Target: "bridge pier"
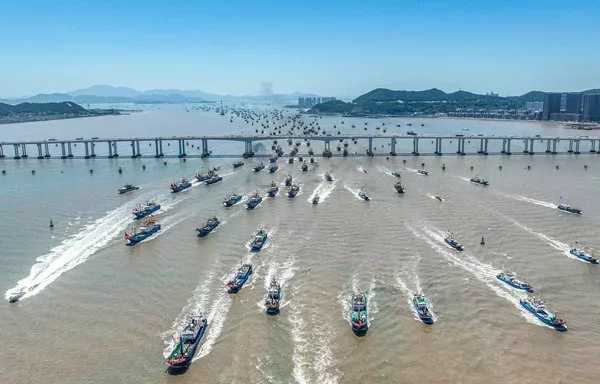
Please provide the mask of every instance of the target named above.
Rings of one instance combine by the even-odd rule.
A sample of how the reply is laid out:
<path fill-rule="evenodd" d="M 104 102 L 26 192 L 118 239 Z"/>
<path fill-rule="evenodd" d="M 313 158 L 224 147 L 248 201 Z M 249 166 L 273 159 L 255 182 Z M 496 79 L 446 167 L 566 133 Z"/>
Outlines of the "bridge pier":
<path fill-rule="evenodd" d="M 442 155 L 442 138 L 440 137 L 441 138 L 436 138 L 436 149 L 435 154 L 438 155 Z"/>
<path fill-rule="evenodd" d="M 153 140 L 155 141 L 155 156 L 153 157 L 158 158 L 160 157 L 159 152 L 159 140 L 157 139 Z"/>
<path fill-rule="evenodd" d="M 507 155 L 511 155 L 511 143 L 512 139 L 508 138 L 510 139 L 507 139 L 507 148 L 505 154 Z"/>
<path fill-rule="evenodd" d="M 15 152 L 14 159 L 21 159 L 21 157 L 19 151 L 19 145 L 17 144 L 13 144 L 14 148 L 14 154 Z"/>
<path fill-rule="evenodd" d="M 181 140 L 178 140 L 179 153 L 178 157 L 181 158 L 187 156 L 185 152 L 185 144 L 183 139 L 179 139 Z"/>
<path fill-rule="evenodd" d="M 131 158 L 135 158 L 137 157 L 136 152 L 135 142 L 136 141 L 132 140 L 130 146 L 131 144 L 132 153 Z"/>
<path fill-rule="evenodd" d="M 61 142 L 61 159 L 67 159 L 65 144 L 64 142 Z"/>
<path fill-rule="evenodd" d="M 575 142 L 575 150 L 574 154 L 580 154 L 579 148 L 580 146 L 580 139 L 576 139 Z"/>
<path fill-rule="evenodd" d="M 95 145 L 97 145 L 93 142 L 92 141 L 90 149 L 91 152 L 90 156 L 91 158 L 95 158 L 96 157 L 95 150 Z"/>
<path fill-rule="evenodd" d="M 86 141 L 85 143 L 84 141 L 85 154 L 84 159 L 88 159 L 90 158 L 89 149 L 89 145 L 90 143 Z"/>
<path fill-rule="evenodd" d="M 532 155 L 535 153 L 534 150 L 534 144 L 535 140 L 534 139 L 530 139 L 529 142 L 530 147 L 529 150 L 529 154 Z"/>
<path fill-rule="evenodd" d="M 391 150 L 389 155 L 396 156 L 396 137 L 392 137 L 390 143 Z"/>
<path fill-rule="evenodd" d="M 484 139 L 480 139 L 480 148 L 478 152 L 477 153 L 479 154 L 483 154 L 484 150 Z"/>
<path fill-rule="evenodd" d="M 252 141 L 247 140 L 246 142 L 245 140 L 245 150 L 243 156 L 245 158 L 253 157 L 254 155 L 253 149 L 252 146 Z"/>
<path fill-rule="evenodd" d="M 323 156 L 327 158 L 330 158 L 332 155 L 332 153 L 330 149 L 330 142 L 326 140 L 325 142 L 324 140 L 324 147 Z"/>
<path fill-rule="evenodd" d="M 110 141 L 108 141 L 108 147 L 109 153 L 108 158 L 110 159 L 114 157 L 113 155 L 113 151 L 112 142 Z"/>
<path fill-rule="evenodd" d="M 557 139 L 553 139 L 552 150 L 551 154 L 557 154 L 557 144 L 558 140 Z"/>
<path fill-rule="evenodd" d="M 551 153 L 551 143 L 550 139 L 547 139 L 546 142 L 547 147 L 545 153 Z"/>
<path fill-rule="evenodd" d="M 507 140 L 505 139 L 503 139 L 502 142 L 502 148 L 501 153 L 504 154 L 506 153 L 506 144 Z"/>
<path fill-rule="evenodd" d="M 43 155 L 42 154 L 42 146 L 39 142 L 37 145 L 38 153 L 38 157 L 36 158 L 40 159 L 44 159 Z"/>
<path fill-rule="evenodd" d="M 52 157 L 51 156 L 49 152 L 49 145 L 50 144 L 46 143 L 45 142 L 44 147 L 45 152 L 44 157 L 48 158 Z"/>
<path fill-rule="evenodd" d="M 418 137 L 414 136 L 413 139 L 413 150 L 412 154 L 416 156 L 420 155 L 419 154 L 418 139 Z"/>
<path fill-rule="evenodd" d="M 4 146 L 0 145 L 0 158 L 4 158 L 5 157 L 3 151 L 3 147 Z"/>
<path fill-rule="evenodd" d="M 484 148 L 482 153 L 485 155 L 488 155 L 488 145 L 489 139 L 486 138 L 484 141 Z"/>
<path fill-rule="evenodd" d="M 160 157 L 164 157 L 163 147 L 163 143 L 162 139 L 159 140 L 160 150 Z"/>
<path fill-rule="evenodd" d="M 571 138 L 569 141 L 569 150 L 566 152 L 570 153 L 573 153 L 573 141 Z"/>
<path fill-rule="evenodd" d="M 374 138 L 370 137 L 368 139 L 368 146 L 367 155 L 369 156 L 373 156 L 373 139 Z"/>
<path fill-rule="evenodd" d="M 208 148 L 208 140 L 206 139 L 202 139 L 201 143 L 202 145 L 202 153 L 201 157 L 205 158 L 210 156 L 210 152 Z"/>
<path fill-rule="evenodd" d="M 592 153 L 596 152 L 595 148 L 595 144 L 596 140 L 592 139 L 591 140 L 590 139 L 591 143 L 590 153 Z"/>
<path fill-rule="evenodd" d="M 523 153 L 527 154 L 528 153 L 529 153 L 528 149 L 529 145 L 529 140 L 527 139 L 525 139 L 523 140 L 524 144 L 524 148 Z"/>
<path fill-rule="evenodd" d="M 136 157 L 141 157 L 140 145 L 140 141 L 138 140 L 136 140 L 136 153 L 137 151 Z"/>
<path fill-rule="evenodd" d="M 68 150 L 68 157 L 71 158 L 73 157 L 72 150 L 72 144 L 70 141 L 68 144 L 67 142 Z"/>
<path fill-rule="evenodd" d="M 21 157 L 23 158 L 27 158 L 28 156 L 26 150 L 26 144 L 22 144 L 22 152 Z"/>

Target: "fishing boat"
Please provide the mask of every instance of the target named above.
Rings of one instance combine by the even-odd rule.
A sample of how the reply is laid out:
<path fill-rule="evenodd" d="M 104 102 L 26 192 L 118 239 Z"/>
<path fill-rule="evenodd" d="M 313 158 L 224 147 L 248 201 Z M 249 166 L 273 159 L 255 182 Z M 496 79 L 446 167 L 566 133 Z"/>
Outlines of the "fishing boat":
<path fill-rule="evenodd" d="M 489 182 L 483 178 L 478 177 L 474 177 L 470 179 L 470 182 L 477 184 L 483 185 L 485 186 L 489 185 Z"/>
<path fill-rule="evenodd" d="M 211 169 L 206 173 L 202 173 L 200 172 L 196 173 L 195 177 L 198 182 L 205 182 L 211 178 L 215 175 L 215 171 Z"/>
<path fill-rule="evenodd" d="M 515 273 L 508 271 L 504 272 L 504 271 L 496 275 L 497 279 L 517 289 L 533 293 L 533 288 L 531 285 L 524 281 L 517 279 Z"/>
<path fill-rule="evenodd" d="M 301 171 L 306 172 L 308 171 L 308 165 L 305 163 L 303 163 L 301 167 Z"/>
<path fill-rule="evenodd" d="M 463 251 L 463 247 L 454 237 L 451 233 L 449 233 L 444 237 L 444 241 L 451 247 L 459 251 Z"/>
<path fill-rule="evenodd" d="M 401 178 L 401 176 L 399 172 L 395 171 L 394 171 L 390 174 L 393 176 L 399 178 Z"/>
<path fill-rule="evenodd" d="M 598 259 L 586 253 L 581 249 L 576 248 L 572 248 L 569 253 L 584 261 L 593 264 L 597 264 L 599 263 Z"/>
<path fill-rule="evenodd" d="M 262 161 L 257 165 L 253 168 L 254 173 L 255 172 L 259 172 L 265 168 L 265 166 Z"/>
<path fill-rule="evenodd" d="M 352 329 L 355 333 L 360 334 L 365 334 L 368 329 L 367 296 L 362 292 L 357 292 L 352 295 L 352 309 L 350 315 L 350 321 Z"/>
<path fill-rule="evenodd" d="M 396 191 L 396 192 L 401 194 L 405 193 L 405 189 L 404 188 L 399 181 L 395 183 L 394 188 Z"/>
<path fill-rule="evenodd" d="M 427 300 L 425 296 L 419 293 L 418 295 L 417 293 L 413 295 L 412 303 L 415 310 L 417 314 L 422 322 L 429 325 L 434 323 L 433 316 L 428 306 Z"/>
<path fill-rule="evenodd" d="M 292 184 L 288 190 L 287 195 L 289 198 L 293 198 L 297 195 L 300 190 L 299 186 Z"/>
<path fill-rule="evenodd" d="M 413 136 L 417 135 L 417 133 L 411 130 L 409 130 L 408 132 L 407 130 L 407 135 L 411 135 Z"/>
<path fill-rule="evenodd" d="M 268 239 L 268 236 L 267 232 L 262 229 L 260 229 L 256 234 L 254 238 L 250 244 L 250 248 L 251 252 L 259 252 Z"/>
<path fill-rule="evenodd" d="M 443 198 L 441 196 L 437 195 L 433 197 L 435 198 L 435 199 L 441 202 L 443 201 Z"/>
<path fill-rule="evenodd" d="M 215 173 L 211 178 L 205 181 L 205 182 L 206 185 L 210 185 L 218 182 L 223 180 L 223 178 L 217 174 Z"/>
<path fill-rule="evenodd" d="M 566 322 L 563 320 L 556 317 L 556 315 L 548 311 L 545 307 L 544 301 L 539 298 L 533 297 L 531 298 L 521 299 L 520 304 L 526 309 L 533 314 L 540 320 L 544 323 L 552 327 L 558 331 L 562 332 L 567 331 Z"/>
<path fill-rule="evenodd" d="M 139 188 L 139 187 L 129 184 L 127 184 L 122 187 L 118 189 L 118 193 L 121 194 L 122 194 L 136 190 L 140 189 Z"/>
<path fill-rule="evenodd" d="M 223 204 L 226 207 L 230 207 L 242 200 L 243 196 L 239 194 L 233 193 L 232 193 L 224 199 Z"/>
<path fill-rule="evenodd" d="M 273 173 L 277 171 L 278 170 L 278 166 L 275 164 L 271 165 L 268 169 L 269 173 Z"/>
<path fill-rule="evenodd" d="M 238 268 L 236 272 L 232 275 L 226 285 L 229 293 L 237 293 L 242 287 L 246 282 L 252 273 L 252 266 L 249 264 L 244 264 Z"/>
<path fill-rule="evenodd" d="M 279 190 L 279 188 L 277 184 L 273 181 L 269 186 L 267 190 L 267 195 L 270 197 L 275 197 L 277 194 Z"/>
<path fill-rule="evenodd" d="M 312 157 L 311 156 L 309 161 L 312 165 L 313 164 L 315 163 L 315 159 Z"/>
<path fill-rule="evenodd" d="M 281 292 L 281 287 L 279 283 L 278 284 L 274 278 L 271 282 L 267 292 L 265 303 L 265 307 L 267 314 L 275 315 L 275 314 L 279 313 L 280 308 Z"/>
<path fill-rule="evenodd" d="M 147 203 L 143 206 L 142 206 L 138 204 L 133 210 L 134 219 L 138 220 L 143 218 L 157 211 L 161 208 L 160 204 L 158 204 L 154 202 L 145 202 Z"/>
<path fill-rule="evenodd" d="M 206 236 L 216 228 L 220 223 L 219 219 L 215 216 L 209 218 L 204 226 L 196 229 L 197 235 L 197 237 L 204 237 Z"/>
<path fill-rule="evenodd" d="M 246 205 L 246 209 L 249 210 L 251 210 L 257 207 L 262 201 L 262 197 L 258 191 L 256 191 L 249 199 Z"/>
<path fill-rule="evenodd" d="M 25 294 L 25 292 L 20 290 L 19 291 L 15 291 L 10 293 L 8 299 L 9 303 L 14 303 L 20 300 Z"/>
<path fill-rule="evenodd" d="M 319 195 L 318 194 L 314 196 L 312 200 L 312 204 L 316 204 L 315 205 L 319 203 L 320 199 Z"/>
<path fill-rule="evenodd" d="M 278 157 L 277 156 L 273 156 L 269 159 L 270 163 L 276 163 L 278 159 Z"/>
<path fill-rule="evenodd" d="M 238 161 L 233 163 L 233 168 L 238 168 L 244 165 L 244 162 L 242 161 Z"/>
<path fill-rule="evenodd" d="M 557 206 L 558 209 L 569 213 L 580 214 L 582 214 L 582 210 L 578 208 L 574 207 L 572 207 L 569 205 L 565 203 L 559 203 Z"/>
<path fill-rule="evenodd" d="M 177 193 L 186 189 L 190 188 L 192 185 L 191 181 L 190 183 L 185 177 L 183 178 L 182 178 L 180 182 L 175 182 L 171 183 L 170 187 L 172 193 Z"/>
<path fill-rule="evenodd" d="M 294 158 L 293 155 L 290 155 L 289 160 L 288 158 L 288 163 L 291 164 L 295 163 L 294 162 Z"/>
<path fill-rule="evenodd" d="M 370 198 L 364 190 L 362 187 L 358 192 L 358 197 L 363 200 L 368 201 L 370 200 Z"/>
<path fill-rule="evenodd" d="M 285 179 L 285 186 L 291 186 L 292 184 L 293 179 L 291 175 L 292 174 L 288 174 Z"/>
<path fill-rule="evenodd" d="M 127 241 L 126 246 L 132 246 L 142 241 L 157 232 L 161 229 L 161 224 L 157 223 L 153 218 L 149 218 L 142 227 L 140 227 L 137 233 L 133 233 L 129 234 L 130 233 L 125 232 L 124 236 Z"/>
<path fill-rule="evenodd" d="M 329 182 L 333 181 L 333 177 L 331 173 L 330 172 L 326 172 L 324 176 L 324 179 Z"/>
<path fill-rule="evenodd" d="M 208 324 L 206 318 L 198 314 L 190 315 L 186 320 L 186 324 L 179 336 L 179 340 L 165 362 L 168 365 L 169 369 L 185 369 L 191 364 L 192 360 L 200 341 L 204 334 Z"/>
<path fill-rule="evenodd" d="M 418 174 L 427 176 L 428 175 L 428 171 L 426 170 L 417 170 L 417 172 Z"/>

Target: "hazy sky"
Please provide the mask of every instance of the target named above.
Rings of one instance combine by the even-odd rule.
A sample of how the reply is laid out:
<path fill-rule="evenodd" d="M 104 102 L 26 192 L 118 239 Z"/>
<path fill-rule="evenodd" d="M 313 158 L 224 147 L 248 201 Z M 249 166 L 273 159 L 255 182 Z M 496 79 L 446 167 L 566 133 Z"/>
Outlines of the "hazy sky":
<path fill-rule="evenodd" d="M 215 93 L 247 94 L 259 92 L 261 82 L 271 82 L 276 93 L 299 91 L 346 97 L 353 97 L 377 87 L 397 89 L 424 89 L 435 87 L 448 91 L 462 89 L 480 92 L 493 91 L 512 95 L 534 90 L 580 90 L 600 87 L 600 0 L 559 1 L 553 0 L 397 0 L 323 1 L 301 0 L 204 1 L 162 0 L 119 1 L 5 0 L 0 6 L 0 97 L 22 96 L 43 92 L 63 92 L 98 84 L 121 85 L 143 90 L 155 88 L 199 89 Z"/>

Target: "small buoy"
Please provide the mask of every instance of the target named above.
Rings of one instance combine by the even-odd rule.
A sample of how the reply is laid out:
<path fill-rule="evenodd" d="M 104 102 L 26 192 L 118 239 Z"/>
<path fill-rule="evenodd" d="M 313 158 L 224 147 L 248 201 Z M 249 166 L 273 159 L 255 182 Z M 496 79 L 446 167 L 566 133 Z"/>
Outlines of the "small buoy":
<path fill-rule="evenodd" d="M 470 166 L 470 170 L 473 170 L 475 168 L 472 166 Z"/>
<path fill-rule="evenodd" d="M 120 173 L 122 173 L 122 169 L 120 166 L 118 169 L 119 174 Z"/>
<path fill-rule="evenodd" d="M 405 158 L 403 161 L 404 165 L 406 162 Z"/>
<path fill-rule="evenodd" d="M 485 245 L 484 237 L 482 236 L 480 243 L 481 245 Z"/>
<path fill-rule="evenodd" d="M 557 171 L 559 169 L 559 165 L 556 165 L 555 169 L 556 168 Z"/>
<path fill-rule="evenodd" d="M 445 170 L 446 168 L 445 164 L 442 165 L 442 170 Z"/>
<path fill-rule="evenodd" d="M 500 171 L 501 169 L 502 171 L 502 165 L 501 165 L 498 167 Z"/>
<path fill-rule="evenodd" d="M 388 157 L 387 155 L 386 160 L 389 160 L 389 156 Z"/>
<path fill-rule="evenodd" d="M 6 170 L 2 170 L 2 174 L 5 175 L 6 174 Z"/>
<path fill-rule="evenodd" d="M 36 171 L 34 170 L 31 171 L 32 175 L 35 175 Z"/>
<path fill-rule="evenodd" d="M 93 174 L 94 170 L 92 169 L 90 169 L 89 172 L 91 174 Z"/>
<path fill-rule="evenodd" d="M 142 165 L 142 169 L 145 170 L 146 169 L 146 165 Z"/>
<path fill-rule="evenodd" d="M 584 169 L 587 169 L 588 167 L 588 166 L 586 163 L 584 166 Z"/>
<path fill-rule="evenodd" d="M 166 166 L 167 164 L 166 160 L 163 164 Z"/>
<path fill-rule="evenodd" d="M 54 228 L 54 225 L 52 220 L 50 220 L 49 228 L 52 228 L 50 229 Z"/>
<path fill-rule="evenodd" d="M 528 164 L 527 169 L 530 170 L 531 168 L 530 164 L 529 166 Z"/>
<path fill-rule="evenodd" d="M 425 165 L 425 163 L 421 163 L 421 166 L 424 167 Z"/>
<path fill-rule="evenodd" d="M 183 158 L 183 162 L 186 162 L 186 160 L 187 159 Z"/>

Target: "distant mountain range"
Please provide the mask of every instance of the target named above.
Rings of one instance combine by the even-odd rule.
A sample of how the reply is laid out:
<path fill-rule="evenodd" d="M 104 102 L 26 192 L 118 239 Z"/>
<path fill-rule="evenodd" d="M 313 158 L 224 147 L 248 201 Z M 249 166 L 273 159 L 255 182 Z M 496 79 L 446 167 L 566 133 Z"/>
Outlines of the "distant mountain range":
<path fill-rule="evenodd" d="M 107 85 L 96 85 L 89 87 L 65 93 L 40 94 L 26 98 L 8 99 L 0 99 L 0 103 L 15 104 L 27 102 L 34 103 L 44 103 L 70 101 L 82 104 L 91 103 L 198 103 L 223 101 L 228 102 L 249 102 L 283 104 L 296 103 L 299 97 L 320 97 L 316 95 L 297 92 L 290 94 L 278 94 L 239 96 L 212 94 L 197 90 L 157 89 L 141 91 L 126 87 L 115 87 Z"/>

